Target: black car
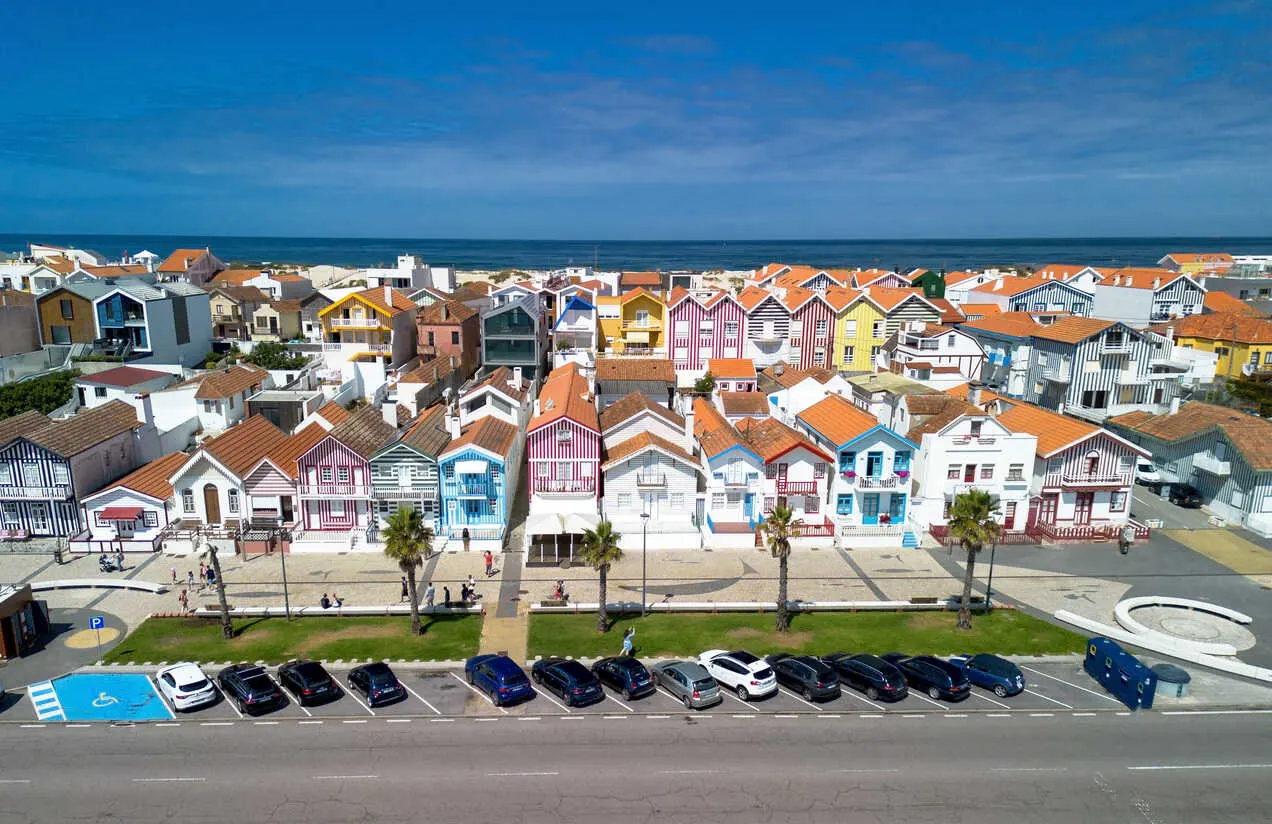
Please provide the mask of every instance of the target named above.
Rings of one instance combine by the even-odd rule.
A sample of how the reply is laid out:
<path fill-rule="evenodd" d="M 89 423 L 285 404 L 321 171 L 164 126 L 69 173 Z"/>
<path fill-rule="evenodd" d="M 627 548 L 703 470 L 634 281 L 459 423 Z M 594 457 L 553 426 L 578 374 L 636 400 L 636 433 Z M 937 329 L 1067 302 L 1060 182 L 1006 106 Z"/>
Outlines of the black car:
<path fill-rule="evenodd" d="M 838 652 L 823 657 L 823 661 L 834 669 L 841 683 L 863 693 L 869 700 L 899 701 L 908 695 L 908 688 L 904 674 L 897 666 L 875 655 Z"/>
<path fill-rule="evenodd" d="M 638 660 L 629 656 L 606 657 L 593 664 L 591 671 L 601 683 L 621 693 L 625 699 L 629 700 L 653 693 L 656 688 L 651 672 Z"/>
<path fill-rule="evenodd" d="M 322 665 L 316 662 L 303 660 L 294 660 L 279 667 L 278 674 L 280 682 L 287 688 L 302 706 L 328 702 L 338 699 L 342 694 L 336 681 L 325 669 Z"/>
<path fill-rule="evenodd" d="M 348 674 L 348 683 L 350 688 L 363 694 L 369 707 L 376 707 L 405 699 L 407 692 L 388 665 L 381 661 L 356 667 Z"/>
<path fill-rule="evenodd" d="M 532 677 L 535 683 L 558 695 L 569 706 L 580 706 L 604 699 L 605 695 L 600 682 L 596 676 L 578 661 L 559 658 L 547 658 L 536 662 L 532 668 Z"/>
<path fill-rule="evenodd" d="M 924 691 L 932 699 L 944 699 L 950 701 L 962 701 L 970 695 L 970 682 L 966 673 L 962 668 L 947 661 L 933 656 L 924 655 L 908 657 L 898 653 L 890 653 L 881 657 L 899 668 L 904 673 L 908 686 Z"/>
<path fill-rule="evenodd" d="M 766 657 L 766 661 L 772 668 L 780 685 L 800 694 L 807 701 L 822 700 L 832 700 L 840 696 L 841 692 L 838 675 L 832 667 L 814 656 L 777 653 Z"/>
<path fill-rule="evenodd" d="M 286 705 L 287 699 L 283 692 L 262 666 L 244 663 L 240 663 L 224 668 L 218 673 L 217 680 L 219 687 L 228 698 L 233 701 L 241 712 L 251 715 L 261 714 Z"/>
<path fill-rule="evenodd" d="M 1203 500 L 1199 492 L 1194 487 L 1184 484 L 1171 485 L 1168 497 L 1170 503 L 1186 508 L 1198 508 L 1202 506 Z"/>

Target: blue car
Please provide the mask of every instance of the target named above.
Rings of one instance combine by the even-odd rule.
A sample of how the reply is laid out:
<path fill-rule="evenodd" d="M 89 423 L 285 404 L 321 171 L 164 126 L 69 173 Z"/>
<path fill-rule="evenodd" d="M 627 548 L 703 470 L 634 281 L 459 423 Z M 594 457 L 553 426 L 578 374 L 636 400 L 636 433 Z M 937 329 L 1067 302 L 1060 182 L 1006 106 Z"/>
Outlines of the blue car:
<path fill-rule="evenodd" d="M 602 683 L 621 693 L 625 699 L 630 700 L 651 694 L 656 690 L 652 674 L 639 660 L 629 656 L 615 656 L 601 659 L 591 666 L 592 671 Z"/>
<path fill-rule="evenodd" d="M 969 681 L 976 686 L 993 691 L 999 698 L 1020 694 L 1025 688 L 1025 679 L 1019 667 L 1010 661 L 994 655 L 982 653 L 970 656 L 956 656 L 950 659 L 950 663 L 958 667 L 966 673 Z"/>
<path fill-rule="evenodd" d="M 560 697 L 567 706 L 580 706 L 604 700 L 605 696 L 600 680 L 586 667 L 577 661 L 551 657 L 534 662 L 532 669 L 532 677 L 535 683 Z"/>
<path fill-rule="evenodd" d="M 484 654 L 468 659 L 465 665 L 465 673 L 468 683 L 487 694 L 496 706 L 503 706 L 533 697 L 535 693 L 529 679 L 521 668 L 507 656 L 492 654 Z"/>

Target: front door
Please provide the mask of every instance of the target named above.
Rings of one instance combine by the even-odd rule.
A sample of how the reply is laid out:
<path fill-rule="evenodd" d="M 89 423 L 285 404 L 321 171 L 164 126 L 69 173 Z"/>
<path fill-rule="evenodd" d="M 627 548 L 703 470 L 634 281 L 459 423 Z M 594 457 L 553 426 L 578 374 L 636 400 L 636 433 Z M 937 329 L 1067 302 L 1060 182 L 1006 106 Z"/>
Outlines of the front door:
<path fill-rule="evenodd" d="M 51 525 L 48 510 L 48 505 L 44 503 L 32 503 L 30 508 L 31 522 L 31 532 L 38 534 L 48 534 L 51 530 Z"/>
<path fill-rule="evenodd" d="M 1077 525 L 1086 525 L 1090 523 L 1094 492 L 1080 492 L 1076 494 L 1074 523 Z"/>
<path fill-rule="evenodd" d="M 1009 530 L 1013 530 L 1016 516 L 1017 502 L 1008 502 L 1005 507 L 1004 529 Z"/>
<path fill-rule="evenodd" d="M 862 523 L 870 525 L 877 524 L 879 512 L 879 493 L 867 493 L 862 496 Z"/>
<path fill-rule="evenodd" d="M 872 452 L 867 455 L 866 473 L 867 477 L 874 478 L 879 478 L 882 472 L 883 457 L 881 452 Z"/>
<path fill-rule="evenodd" d="M 221 524 L 221 516 L 219 506 L 219 495 L 217 487 L 212 484 L 207 484 L 204 488 L 205 520 L 208 525 Z"/>
<path fill-rule="evenodd" d="M 964 483 L 973 483 L 975 480 L 976 465 L 970 464 L 966 464 L 964 470 L 963 479 Z"/>
<path fill-rule="evenodd" d="M 280 499 L 280 515 L 284 524 L 292 523 L 294 514 L 293 511 L 293 499 L 289 496 L 282 496 Z"/>
<path fill-rule="evenodd" d="M 1043 496 L 1038 520 L 1043 523 L 1051 524 L 1055 523 L 1058 507 L 1058 496 L 1053 494 Z"/>
<path fill-rule="evenodd" d="M 131 520 L 120 520 L 115 522 L 115 526 L 117 537 L 121 539 L 130 539 L 134 537 L 135 531 L 135 521 Z"/>

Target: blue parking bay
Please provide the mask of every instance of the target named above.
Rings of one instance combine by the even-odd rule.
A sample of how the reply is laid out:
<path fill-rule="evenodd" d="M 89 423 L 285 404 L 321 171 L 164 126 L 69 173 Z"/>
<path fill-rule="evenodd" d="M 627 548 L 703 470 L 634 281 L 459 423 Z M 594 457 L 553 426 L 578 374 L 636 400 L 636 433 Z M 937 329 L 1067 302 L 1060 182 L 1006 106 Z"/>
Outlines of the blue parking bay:
<path fill-rule="evenodd" d="M 67 721 L 129 721 L 166 720 L 173 717 L 151 680 L 144 674 L 73 674 L 55 680 L 51 683 Z"/>

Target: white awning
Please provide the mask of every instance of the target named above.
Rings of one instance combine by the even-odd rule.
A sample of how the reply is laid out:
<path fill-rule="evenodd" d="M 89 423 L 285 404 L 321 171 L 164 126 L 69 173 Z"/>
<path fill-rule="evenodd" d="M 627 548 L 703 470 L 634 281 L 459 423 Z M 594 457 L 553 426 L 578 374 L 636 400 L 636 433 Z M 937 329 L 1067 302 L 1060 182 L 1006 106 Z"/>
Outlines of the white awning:
<path fill-rule="evenodd" d="M 572 513 L 563 516 L 564 525 L 564 531 L 569 533 L 580 534 L 587 530 L 594 530 L 600 522 L 599 516 L 594 514 Z"/>
<path fill-rule="evenodd" d="M 544 513 L 528 516 L 525 525 L 525 535 L 555 535 L 564 533 L 563 515 L 554 513 Z"/>
<path fill-rule="evenodd" d="M 479 460 L 462 460 L 455 463 L 457 473 L 461 474 L 484 475 L 487 470 L 488 462 Z"/>

